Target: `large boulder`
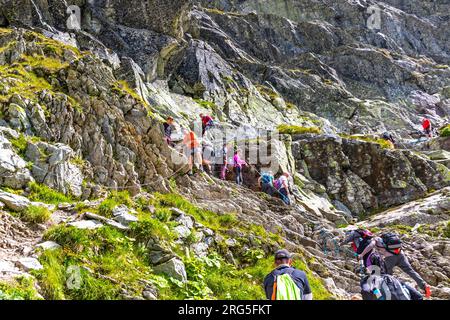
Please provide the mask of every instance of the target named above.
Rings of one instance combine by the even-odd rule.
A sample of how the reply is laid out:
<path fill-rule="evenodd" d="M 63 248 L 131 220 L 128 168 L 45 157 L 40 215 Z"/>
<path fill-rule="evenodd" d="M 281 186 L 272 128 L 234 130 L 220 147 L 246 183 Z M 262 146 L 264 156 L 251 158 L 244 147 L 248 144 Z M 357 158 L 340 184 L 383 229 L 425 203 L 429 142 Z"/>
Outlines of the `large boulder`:
<path fill-rule="evenodd" d="M 31 204 L 31 202 L 26 198 L 22 196 L 11 193 L 0 191 L 0 202 L 1 202 L 5 204 L 8 209 L 15 211 L 23 211 L 27 209 Z"/>
<path fill-rule="evenodd" d="M 159 273 L 163 273 L 173 278 L 183 282 L 187 282 L 187 276 L 184 264 L 182 261 L 177 258 L 173 258 L 168 261 L 159 265 L 158 265 L 153 268 L 155 272 Z"/>
<path fill-rule="evenodd" d="M 296 161 L 296 167 L 300 173 L 310 177 L 326 187 L 328 195 L 334 200 L 338 200 L 346 206 L 355 214 L 367 212 L 382 207 L 386 207 L 404 203 L 426 195 L 428 190 L 440 188 L 448 184 L 446 174 L 439 165 L 428 159 L 407 151 L 384 149 L 377 143 L 366 142 L 353 139 L 342 139 L 336 136 L 319 136 L 315 137 L 305 137 L 293 142 L 293 154 Z"/>
<path fill-rule="evenodd" d="M 63 193 L 73 195 L 77 197 L 81 196 L 82 190 L 83 175 L 79 167 L 74 163 L 75 153 L 70 147 L 63 144 L 54 144 L 54 145 L 43 142 L 36 142 L 38 143 L 29 142 L 27 148 L 25 157 L 33 163 L 32 172 L 33 176 L 38 183 L 44 184 Z"/>

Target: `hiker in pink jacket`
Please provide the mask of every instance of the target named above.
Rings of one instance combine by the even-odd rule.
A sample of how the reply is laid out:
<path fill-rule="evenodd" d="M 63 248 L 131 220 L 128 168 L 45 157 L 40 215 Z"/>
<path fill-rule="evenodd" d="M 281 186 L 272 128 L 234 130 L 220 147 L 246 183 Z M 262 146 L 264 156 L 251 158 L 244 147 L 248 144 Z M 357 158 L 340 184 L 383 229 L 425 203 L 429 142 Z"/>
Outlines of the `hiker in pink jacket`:
<path fill-rule="evenodd" d="M 236 150 L 234 154 L 233 161 L 236 174 L 236 182 L 238 185 L 242 185 L 243 183 L 242 167 L 246 165 L 247 165 L 246 161 L 240 158 L 240 150 Z"/>

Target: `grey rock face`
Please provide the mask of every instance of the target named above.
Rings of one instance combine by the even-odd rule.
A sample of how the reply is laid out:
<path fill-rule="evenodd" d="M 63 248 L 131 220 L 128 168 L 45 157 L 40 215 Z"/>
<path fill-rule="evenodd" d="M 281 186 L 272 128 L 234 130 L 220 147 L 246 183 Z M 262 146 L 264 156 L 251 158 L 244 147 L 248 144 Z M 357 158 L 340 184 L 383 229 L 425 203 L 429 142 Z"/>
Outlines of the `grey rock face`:
<path fill-rule="evenodd" d="M 57 144 L 53 145 L 42 142 L 36 143 L 29 143 L 26 152 L 26 158 L 30 160 L 33 164 L 32 171 L 33 176 L 38 183 L 44 184 L 65 194 L 71 194 L 77 197 L 81 196 L 82 190 L 83 175 L 80 169 L 76 165 L 71 162 L 75 157 L 75 153 L 70 147 L 63 144 Z"/>
<path fill-rule="evenodd" d="M 404 203 L 418 198 L 425 195 L 428 190 L 443 187 L 448 183 L 436 164 L 412 153 L 385 149 L 374 143 L 366 143 L 360 141 L 321 136 L 319 137 L 307 138 L 293 142 L 293 154 L 297 163 L 296 167 L 300 169 L 301 173 L 305 173 L 303 163 L 306 164 L 308 172 L 313 179 L 325 186 L 330 197 L 343 203 L 355 214 L 382 207 Z M 320 163 L 316 159 L 321 159 Z"/>
<path fill-rule="evenodd" d="M 33 179 L 28 168 L 27 167 L 27 163 L 19 156 L 15 153 L 10 142 L 2 135 L 0 135 L 0 185 L 3 186 L 12 188 L 17 189 L 24 187 L 31 181 L 33 181 Z"/>

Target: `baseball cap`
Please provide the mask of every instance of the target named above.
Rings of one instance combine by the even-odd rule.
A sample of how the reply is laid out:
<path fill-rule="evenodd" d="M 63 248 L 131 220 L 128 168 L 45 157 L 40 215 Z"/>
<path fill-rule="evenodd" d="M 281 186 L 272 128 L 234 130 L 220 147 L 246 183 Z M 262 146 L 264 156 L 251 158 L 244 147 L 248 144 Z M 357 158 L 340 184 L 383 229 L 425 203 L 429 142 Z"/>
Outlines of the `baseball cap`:
<path fill-rule="evenodd" d="M 284 259 L 288 259 L 292 258 L 292 254 L 290 254 L 286 249 L 282 249 L 277 251 L 276 251 L 275 255 L 275 259 L 277 260 Z"/>

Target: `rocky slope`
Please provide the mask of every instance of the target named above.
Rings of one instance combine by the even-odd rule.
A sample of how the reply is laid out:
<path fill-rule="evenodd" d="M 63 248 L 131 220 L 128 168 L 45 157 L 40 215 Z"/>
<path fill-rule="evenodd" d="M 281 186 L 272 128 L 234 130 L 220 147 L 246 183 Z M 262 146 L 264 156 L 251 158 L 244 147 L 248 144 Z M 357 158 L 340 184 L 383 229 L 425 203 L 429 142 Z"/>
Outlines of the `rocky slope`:
<path fill-rule="evenodd" d="M 283 246 L 298 254 L 297 265 L 308 272 L 317 299 L 348 299 L 359 292 L 354 258 L 349 250 L 338 245 L 344 227 L 356 222 L 378 231 L 390 229 L 403 233 L 407 254 L 432 287 L 436 298 L 449 299 L 449 137 L 444 135 L 427 141 L 416 140 L 415 134 L 425 113 L 438 128 L 449 122 L 450 107 L 448 5 L 445 1 L 320 1 L 194 1 L 184 0 L 158 1 L 73 1 L 82 10 L 80 30 L 67 30 L 66 2 L 54 0 L 0 0 L 0 298 L 93 299 L 178 299 L 183 298 L 262 299 L 261 280 L 270 269 L 272 251 Z M 295 203 L 290 207 L 257 191 L 256 183 L 260 171 L 269 166 L 260 159 L 244 171 L 245 187 L 202 174 L 186 176 L 187 168 L 175 160 L 161 133 L 161 121 L 170 114 L 180 126 L 188 127 L 201 111 L 216 116 L 219 129 L 227 129 L 248 155 L 270 142 L 269 154 L 282 171 L 291 172 Z M 382 24 L 375 31 L 366 26 L 371 4 L 381 9 Z M 398 138 L 397 150 L 390 149 L 378 136 L 388 129 Z M 281 139 L 267 140 L 263 129 L 282 132 Z M 206 138 L 219 148 L 222 140 L 213 132 Z"/>

